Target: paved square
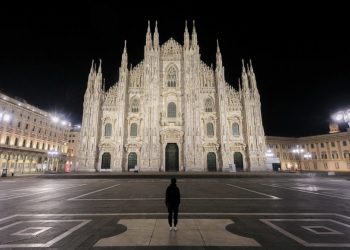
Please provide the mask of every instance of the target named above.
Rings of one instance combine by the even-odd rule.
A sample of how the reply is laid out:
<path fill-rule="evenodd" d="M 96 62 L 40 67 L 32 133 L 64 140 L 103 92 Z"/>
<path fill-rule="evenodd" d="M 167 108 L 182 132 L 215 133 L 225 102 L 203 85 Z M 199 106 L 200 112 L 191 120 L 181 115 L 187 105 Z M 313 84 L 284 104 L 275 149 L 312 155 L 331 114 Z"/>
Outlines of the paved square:
<path fill-rule="evenodd" d="M 167 211 L 164 200 L 165 190 L 169 183 L 167 179 L 57 179 L 15 178 L 10 182 L 0 180 L 1 199 L 0 208 L 0 248 L 38 248 L 49 247 L 59 249 L 84 249 L 110 247 L 121 249 L 131 247 L 143 249 L 147 247 L 156 247 L 162 249 L 173 247 L 188 249 L 190 247 L 224 249 L 228 247 L 244 248 L 249 247 L 268 249 L 277 249 L 281 246 L 287 249 L 350 247 L 350 224 L 348 180 L 339 178 L 314 178 L 297 178 L 197 179 L 178 179 L 181 196 L 178 231 L 170 233 L 167 223 Z"/>

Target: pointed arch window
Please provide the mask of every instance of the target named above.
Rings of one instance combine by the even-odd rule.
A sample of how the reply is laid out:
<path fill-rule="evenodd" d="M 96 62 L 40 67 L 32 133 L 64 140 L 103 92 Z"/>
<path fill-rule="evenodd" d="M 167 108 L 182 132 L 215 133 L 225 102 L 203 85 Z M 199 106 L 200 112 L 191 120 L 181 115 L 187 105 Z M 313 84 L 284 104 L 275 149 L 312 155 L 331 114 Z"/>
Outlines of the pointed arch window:
<path fill-rule="evenodd" d="M 105 136 L 107 137 L 112 136 L 112 124 L 111 123 L 107 123 L 105 126 Z"/>
<path fill-rule="evenodd" d="M 168 118 L 176 118 L 176 104 L 174 102 L 170 102 L 168 105 L 167 110 Z"/>
<path fill-rule="evenodd" d="M 136 123 L 132 123 L 130 129 L 130 136 L 132 137 L 136 137 L 137 135 L 137 124 Z"/>
<path fill-rule="evenodd" d="M 213 123 L 207 123 L 207 136 L 209 137 L 213 137 L 214 135 L 214 128 Z"/>
<path fill-rule="evenodd" d="M 239 128 L 239 124 L 237 123 L 233 123 L 232 128 L 233 137 L 234 136 L 239 136 L 240 134 Z"/>
<path fill-rule="evenodd" d="M 207 98 L 205 102 L 205 112 L 213 112 L 214 108 L 213 101 L 211 98 Z"/>
<path fill-rule="evenodd" d="M 177 76 L 176 75 L 176 69 L 173 67 L 172 67 L 168 70 L 167 79 L 167 83 L 168 87 L 176 87 Z"/>
<path fill-rule="evenodd" d="M 136 113 L 140 112 L 139 111 L 139 103 L 137 99 L 135 99 L 132 101 L 131 108 L 131 112 Z"/>

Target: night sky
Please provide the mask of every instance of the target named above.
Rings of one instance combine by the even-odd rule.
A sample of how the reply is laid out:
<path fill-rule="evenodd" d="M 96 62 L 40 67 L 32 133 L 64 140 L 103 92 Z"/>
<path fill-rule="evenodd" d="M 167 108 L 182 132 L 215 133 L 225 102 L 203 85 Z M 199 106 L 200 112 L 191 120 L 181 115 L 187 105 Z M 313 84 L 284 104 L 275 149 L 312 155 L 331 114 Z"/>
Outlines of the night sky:
<path fill-rule="evenodd" d="M 350 108 L 350 46 L 347 7 L 324 5 L 310 6 L 291 4 L 257 6 L 253 4 L 231 6 L 215 1 L 210 5 L 193 2 L 164 1 L 160 4 L 150 0 L 141 6 L 134 1 L 128 1 L 132 4 L 123 4 L 95 1 L 76 4 L 62 1 L 41 3 L 34 3 L 27 4 L 1 4 L 0 13 L 0 90 L 6 94 L 23 98 L 29 103 L 45 110 L 63 113 L 74 123 L 81 123 L 83 96 L 92 59 L 103 59 L 103 74 L 108 88 L 117 81 L 124 40 L 128 41 L 129 63 L 136 65 L 142 60 L 147 24 L 147 20 L 151 20 L 153 32 L 154 21 L 158 20 L 161 44 L 172 37 L 182 44 L 185 20 L 190 21 L 189 29 L 192 30 L 192 20 L 196 19 L 196 26 L 202 60 L 209 65 L 215 63 L 216 39 L 219 38 L 227 82 L 237 88 L 237 81 L 241 71 L 241 59 L 252 59 L 261 96 L 263 123 L 266 135 L 283 136 L 303 136 L 327 133 L 331 114 L 339 109 Z"/>

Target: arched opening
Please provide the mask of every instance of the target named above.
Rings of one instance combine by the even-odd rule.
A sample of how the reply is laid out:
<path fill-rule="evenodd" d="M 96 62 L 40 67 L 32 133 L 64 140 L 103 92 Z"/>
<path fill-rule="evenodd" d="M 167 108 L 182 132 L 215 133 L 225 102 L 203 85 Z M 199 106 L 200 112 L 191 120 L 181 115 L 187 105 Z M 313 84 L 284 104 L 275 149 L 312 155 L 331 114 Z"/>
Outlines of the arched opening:
<path fill-rule="evenodd" d="M 165 158 L 166 165 L 165 168 L 166 172 L 171 171 L 175 172 L 179 171 L 179 151 L 178 147 L 176 143 L 168 143 L 166 147 Z"/>
<path fill-rule="evenodd" d="M 239 124 L 237 123 L 233 123 L 232 128 L 232 132 L 234 136 L 239 136 L 240 134 L 239 128 Z"/>
<path fill-rule="evenodd" d="M 110 169 L 111 158 L 111 154 L 107 152 L 102 155 L 101 169 Z"/>
<path fill-rule="evenodd" d="M 213 112 L 214 108 L 213 106 L 213 102 L 211 98 L 207 98 L 205 102 L 205 112 Z"/>
<path fill-rule="evenodd" d="M 130 136 L 133 137 L 137 137 L 137 124 L 136 123 L 132 123 L 130 129 Z"/>
<path fill-rule="evenodd" d="M 139 103 L 137 99 L 133 99 L 131 106 L 131 112 L 134 113 L 138 113 L 139 111 Z"/>
<path fill-rule="evenodd" d="M 236 167 L 236 171 L 239 172 L 239 171 L 243 171 L 244 167 L 243 169 L 243 157 L 241 153 L 239 152 L 235 152 L 234 155 L 234 163 Z"/>
<path fill-rule="evenodd" d="M 131 152 L 130 154 L 129 152 L 128 159 L 128 172 L 130 169 L 134 169 L 137 164 L 137 154 L 135 152 Z"/>
<path fill-rule="evenodd" d="M 176 69 L 173 67 L 172 67 L 168 70 L 167 79 L 167 83 L 168 87 L 176 87 Z"/>
<path fill-rule="evenodd" d="M 107 137 L 112 136 L 112 124 L 111 123 L 107 123 L 105 126 L 105 136 Z"/>
<path fill-rule="evenodd" d="M 207 155 L 207 168 L 209 172 L 215 172 L 217 171 L 216 164 L 216 156 L 214 152 L 209 152 Z"/>
<path fill-rule="evenodd" d="M 207 122 L 207 136 L 209 137 L 213 137 L 214 135 L 214 128 L 213 124 L 209 122 L 208 124 Z"/>
<path fill-rule="evenodd" d="M 171 102 L 168 104 L 167 111 L 168 118 L 176 118 L 176 104 L 173 102 Z"/>

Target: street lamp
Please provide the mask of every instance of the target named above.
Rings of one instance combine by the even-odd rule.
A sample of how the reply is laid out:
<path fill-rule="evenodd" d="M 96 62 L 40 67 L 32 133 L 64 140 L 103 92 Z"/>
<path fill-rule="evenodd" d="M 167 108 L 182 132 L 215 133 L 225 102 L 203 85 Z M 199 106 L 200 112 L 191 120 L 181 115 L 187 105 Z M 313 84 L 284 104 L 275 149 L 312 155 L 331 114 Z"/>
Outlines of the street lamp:
<path fill-rule="evenodd" d="M 350 128 L 350 109 L 346 109 L 348 110 L 342 110 L 335 113 L 332 117 L 335 121 L 340 122 L 346 122 L 349 126 Z"/>

